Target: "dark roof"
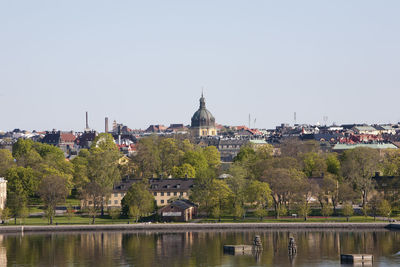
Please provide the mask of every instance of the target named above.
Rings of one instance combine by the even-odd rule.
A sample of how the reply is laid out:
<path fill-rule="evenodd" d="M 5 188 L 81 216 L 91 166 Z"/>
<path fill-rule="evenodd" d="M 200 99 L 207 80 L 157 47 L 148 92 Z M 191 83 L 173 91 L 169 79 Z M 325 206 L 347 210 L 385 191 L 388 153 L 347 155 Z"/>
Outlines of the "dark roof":
<path fill-rule="evenodd" d="M 179 199 L 170 203 L 166 206 L 163 207 L 158 211 L 161 212 L 166 209 L 175 208 L 177 208 L 181 210 L 185 210 L 190 208 L 192 207 L 196 207 L 196 204 L 195 204 L 188 200 L 184 199 Z"/>
<path fill-rule="evenodd" d="M 150 189 L 150 191 L 180 191 L 184 190 L 184 191 L 188 190 L 192 188 L 194 183 L 194 179 L 188 178 L 170 178 L 162 179 L 159 178 L 155 179 L 149 179 Z"/>
<path fill-rule="evenodd" d="M 194 179 L 190 178 L 167 178 L 163 179 L 159 178 L 153 178 L 148 180 L 149 184 L 149 191 L 187 191 L 193 187 L 194 183 Z M 129 190 L 133 183 L 144 181 L 141 179 L 123 179 L 121 182 L 114 186 L 113 192 L 125 192 Z"/>

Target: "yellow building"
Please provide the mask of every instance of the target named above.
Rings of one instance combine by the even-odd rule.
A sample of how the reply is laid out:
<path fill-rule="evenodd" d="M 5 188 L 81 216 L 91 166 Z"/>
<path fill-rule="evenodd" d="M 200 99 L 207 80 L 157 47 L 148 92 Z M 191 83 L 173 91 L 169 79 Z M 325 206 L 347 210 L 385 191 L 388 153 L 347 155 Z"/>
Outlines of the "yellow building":
<path fill-rule="evenodd" d="M 200 105 L 199 109 L 195 112 L 191 119 L 191 132 L 195 137 L 208 136 L 216 136 L 217 134 L 217 130 L 215 126 L 215 119 L 211 113 L 211 112 L 206 109 L 204 97 L 202 93 L 200 100 Z"/>
<path fill-rule="evenodd" d="M 149 190 L 153 195 L 157 206 L 162 206 L 167 205 L 170 201 L 178 199 L 189 199 L 189 193 L 194 183 L 194 179 L 188 178 L 167 178 L 163 179 L 159 178 L 155 178 L 153 179 L 149 179 Z M 121 202 L 123 198 L 133 183 L 143 181 L 140 179 L 133 179 L 122 181 L 121 183 L 114 187 L 113 191 L 107 201 L 106 206 L 112 208 L 117 208 L 121 207 Z M 86 202 L 82 200 L 81 205 L 91 206 L 94 204 L 90 201 Z"/>

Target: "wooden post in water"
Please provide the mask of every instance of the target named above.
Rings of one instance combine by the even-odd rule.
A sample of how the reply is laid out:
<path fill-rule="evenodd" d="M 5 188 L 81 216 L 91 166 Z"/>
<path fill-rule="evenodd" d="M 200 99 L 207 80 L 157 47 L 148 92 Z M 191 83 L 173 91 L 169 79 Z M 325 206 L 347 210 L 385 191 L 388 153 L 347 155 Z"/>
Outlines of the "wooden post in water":
<path fill-rule="evenodd" d="M 297 252 L 297 247 L 296 243 L 294 239 L 294 237 L 290 237 L 289 239 L 289 243 L 288 248 L 289 255 L 295 255 Z"/>

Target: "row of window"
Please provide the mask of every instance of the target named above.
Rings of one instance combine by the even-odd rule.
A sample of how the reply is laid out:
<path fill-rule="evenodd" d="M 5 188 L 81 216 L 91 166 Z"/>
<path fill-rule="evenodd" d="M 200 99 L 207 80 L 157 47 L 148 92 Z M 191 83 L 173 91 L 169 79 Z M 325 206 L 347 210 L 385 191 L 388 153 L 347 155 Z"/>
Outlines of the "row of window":
<path fill-rule="evenodd" d="M 170 193 L 172 192 L 166 192 L 166 196 L 172 196 L 170 195 L 177 196 L 178 196 L 178 192 L 177 192 Z M 179 196 L 183 196 L 184 194 L 184 192 L 179 192 Z M 154 192 L 153 195 L 156 196 L 159 194 L 156 192 Z M 162 192 L 161 191 L 160 196 L 164 196 L 164 192 Z"/>
<path fill-rule="evenodd" d="M 118 200 L 114 200 L 114 204 L 117 205 L 119 205 L 120 204 Z M 88 201 L 88 204 L 91 205 L 94 203 L 92 201 Z M 111 205 L 112 203 L 112 202 L 110 199 L 108 202 L 108 205 Z"/>
<path fill-rule="evenodd" d="M 122 197 L 126 196 L 125 195 L 125 193 L 114 193 L 114 197 L 118 197 L 120 195 Z"/>

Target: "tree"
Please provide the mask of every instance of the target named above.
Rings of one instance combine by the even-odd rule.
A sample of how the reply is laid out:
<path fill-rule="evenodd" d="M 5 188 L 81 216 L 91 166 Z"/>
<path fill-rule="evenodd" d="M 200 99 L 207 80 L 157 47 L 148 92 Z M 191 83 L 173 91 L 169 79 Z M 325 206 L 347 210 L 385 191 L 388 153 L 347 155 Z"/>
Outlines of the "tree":
<path fill-rule="evenodd" d="M 201 171 L 208 169 L 208 164 L 207 160 L 205 156 L 200 149 L 196 151 L 187 151 L 184 155 L 183 159 L 183 163 L 190 164 L 195 170 L 196 174 L 196 178 L 198 177 L 197 175 L 201 173 Z"/>
<path fill-rule="evenodd" d="M 333 206 L 331 204 L 327 204 L 323 206 L 321 210 L 321 214 L 325 217 L 328 217 L 332 215 L 333 213 Z"/>
<path fill-rule="evenodd" d="M 210 196 L 213 210 L 218 210 L 218 217 L 217 215 L 218 221 L 221 221 L 221 215 L 223 211 L 227 206 L 232 192 L 228 186 L 224 181 L 215 179 L 213 180 L 212 181 L 212 188 Z"/>
<path fill-rule="evenodd" d="M 378 208 L 381 201 L 382 200 L 380 196 L 376 195 L 375 195 L 369 200 L 368 205 L 368 210 L 370 213 L 374 218 L 375 221 L 376 219 L 376 217 L 379 213 Z"/>
<path fill-rule="evenodd" d="M 9 207 L 5 207 L 2 211 L 1 213 L 1 217 L 2 223 L 6 223 L 9 218 L 10 212 L 8 208 Z"/>
<path fill-rule="evenodd" d="M 324 205 L 329 203 L 331 200 L 334 210 L 337 204 L 338 192 L 338 182 L 334 177 L 333 175 L 329 173 L 323 177 L 322 181 L 318 186 L 316 195 L 319 202 L 320 202 L 321 208 L 322 210 L 324 206 Z"/>
<path fill-rule="evenodd" d="M 308 216 L 311 211 L 311 209 L 307 201 L 303 200 L 303 201 L 298 202 L 296 210 L 299 215 L 300 216 L 304 218 L 304 221 L 306 221 Z"/>
<path fill-rule="evenodd" d="M 182 157 L 184 153 L 183 152 L 179 150 L 176 140 L 172 138 L 164 138 L 160 140 L 159 145 L 159 153 L 160 159 L 161 173 L 167 177 L 172 174 L 174 166 L 180 165 L 179 164 L 180 158 Z"/>
<path fill-rule="evenodd" d="M 172 170 L 172 176 L 176 178 L 185 178 L 183 177 L 193 178 L 196 176 L 196 172 L 193 166 L 189 164 L 185 163 L 180 166 L 174 166 Z"/>
<path fill-rule="evenodd" d="M 67 219 L 70 223 L 71 219 L 75 216 L 75 211 L 71 205 L 68 205 L 67 208 L 66 213 Z"/>
<path fill-rule="evenodd" d="M 141 177 L 145 177 L 146 178 L 150 177 L 154 177 L 154 175 L 159 175 L 161 167 L 160 154 L 158 146 L 158 137 L 153 135 L 145 138 L 141 138 L 137 144 L 137 154 L 133 157 L 133 161 L 137 164 Z"/>
<path fill-rule="evenodd" d="M 346 151 L 343 155 L 342 169 L 343 175 L 346 179 L 352 182 L 355 186 L 357 190 L 361 193 L 362 199 L 362 205 L 364 209 L 368 201 L 367 197 L 369 192 L 373 189 L 374 185 L 372 178 L 375 174 L 378 169 L 379 158 L 379 154 L 377 150 L 363 147 L 356 148 Z"/>
<path fill-rule="evenodd" d="M 340 175 L 340 168 L 341 168 L 339 159 L 338 158 L 336 153 L 331 153 L 326 157 L 326 161 L 327 171 L 332 174 L 337 175 L 337 176 Z"/>
<path fill-rule="evenodd" d="M 299 192 L 298 187 L 299 185 L 305 178 L 303 173 L 294 169 L 278 168 L 273 168 L 266 171 L 261 179 L 269 184 L 271 192 L 272 199 L 274 203 L 275 215 L 277 219 L 282 215 L 281 211 L 288 210 L 290 202 L 294 196 L 294 192 Z M 283 205 L 286 205 L 285 209 L 282 208 Z"/>
<path fill-rule="evenodd" d="M 321 155 L 314 152 L 310 152 L 301 155 L 303 164 L 303 170 L 307 177 L 314 177 L 319 176 L 325 172 L 327 168 L 325 160 Z"/>
<path fill-rule="evenodd" d="M 214 146 L 208 146 L 203 149 L 203 154 L 205 158 L 208 165 L 208 168 L 212 169 L 215 172 L 217 172 L 219 168 L 221 163 L 220 158 L 220 153 L 216 147 Z"/>
<path fill-rule="evenodd" d="M 387 200 L 383 199 L 382 199 L 379 204 L 378 210 L 380 215 L 384 217 L 390 217 L 390 216 L 392 209 L 390 204 Z"/>
<path fill-rule="evenodd" d="M 48 176 L 43 179 L 40 184 L 38 191 L 38 193 L 45 205 L 47 211 L 50 224 L 53 224 L 53 219 L 55 215 L 56 205 L 64 202 L 68 194 L 68 190 L 66 185 L 66 181 L 63 177 L 57 176 Z"/>
<path fill-rule="evenodd" d="M 15 163 L 13 157 L 11 153 L 8 149 L 0 149 L 0 177 L 4 177 L 9 169 L 15 165 Z"/>
<path fill-rule="evenodd" d="M 349 221 L 349 218 L 353 215 L 354 211 L 352 206 L 351 203 L 347 203 L 343 206 L 342 210 L 343 209 L 342 211 L 344 216 L 346 217 L 347 221 Z"/>
<path fill-rule="evenodd" d="M 254 212 L 255 216 L 260 218 L 261 221 L 265 215 L 266 217 L 267 213 L 266 207 L 267 209 L 268 205 L 268 204 L 272 202 L 271 191 L 270 187 L 267 183 L 255 180 L 253 180 L 248 183 L 246 190 L 246 201 L 250 203 L 254 203 L 256 207 L 255 211 Z"/>
<path fill-rule="evenodd" d="M 145 182 L 139 182 L 133 184 L 126 194 L 122 200 L 123 211 L 125 214 L 132 215 L 132 211 L 134 211 L 134 217 L 136 217 L 136 223 L 139 219 L 139 218 L 149 214 L 154 211 L 155 206 L 154 203 L 155 202 L 154 197 L 148 190 L 148 184 Z"/>
<path fill-rule="evenodd" d="M 112 147 L 107 150 L 103 150 L 99 144 L 99 147 L 92 147 L 90 150 L 90 154 L 88 158 L 88 176 L 90 181 L 89 186 L 95 186 L 95 190 L 91 190 L 90 194 L 97 193 L 96 199 L 101 200 L 100 205 L 101 215 L 104 216 L 104 205 L 108 199 L 115 183 L 117 183 L 121 178 L 118 166 L 118 160 L 121 156 L 117 148 Z M 108 145 L 104 145 L 105 148 L 110 146 Z M 85 189 L 89 189 L 86 185 Z"/>
<path fill-rule="evenodd" d="M 88 158 L 90 154 L 88 150 L 86 149 L 82 149 L 79 153 L 79 155 L 73 159 L 72 158 L 73 172 L 73 182 L 75 187 L 79 190 L 81 190 L 84 186 L 86 184 L 89 182 L 88 171 Z"/>
<path fill-rule="evenodd" d="M 244 207 L 246 194 L 246 188 L 247 182 L 245 178 L 246 174 L 246 170 L 239 165 L 233 164 L 229 170 L 230 176 L 227 180 L 227 184 L 232 192 L 230 196 L 231 196 L 231 200 L 234 217 L 235 219 L 244 215 L 245 211 Z"/>
<path fill-rule="evenodd" d="M 399 176 L 400 174 L 400 152 L 395 149 L 388 149 L 385 154 L 382 164 L 383 175 L 386 176 Z"/>
<path fill-rule="evenodd" d="M 115 219 L 119 218 L 121 212 L 120 209 L 116 208 L 110 208 L 108 211 L 109 215 L 112 219 L 114 221 Z"/>
<path fill-rule="evenodd" d="M 18 217 L 20 217 L 27 203 L 28 197 L 34 195 L 36 191 L 38 185 L 38 181 L 34 174 L 34 171 L 30 167 L 26 168 L 22 167 L 11 167 L 7 172 L 6 177 L 8 181 L 7 186 L 7 205 L 10 210 L 11 215 L 14 219 L 15 224 Z"/>

